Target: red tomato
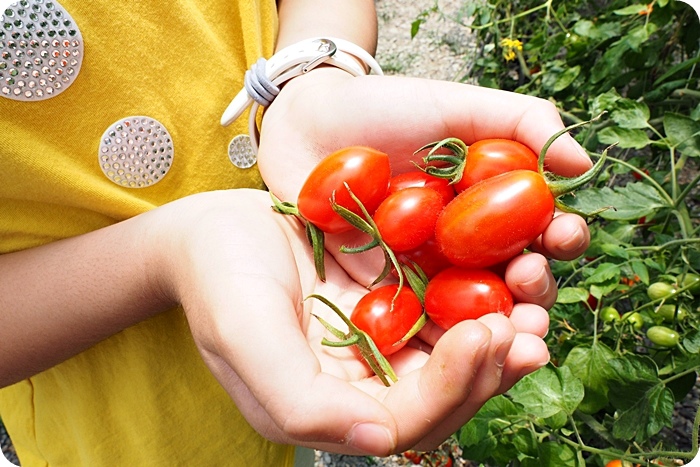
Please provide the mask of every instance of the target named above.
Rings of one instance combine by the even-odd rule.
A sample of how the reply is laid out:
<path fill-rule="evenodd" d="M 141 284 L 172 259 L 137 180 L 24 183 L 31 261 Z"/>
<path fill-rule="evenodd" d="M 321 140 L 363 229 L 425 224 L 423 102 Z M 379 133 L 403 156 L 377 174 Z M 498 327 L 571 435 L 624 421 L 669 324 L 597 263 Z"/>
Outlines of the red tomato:
<path fill-rule="evenodd" d="M 509 259 L 520 253 L 545 230 L 553 218 L 554 210 L 554 199 L 544 179 L 539 173 L 525 170 L 515 170 L 485 180 L 460 193 L 444 209 L 438 219 L 436 226 L 436 239 L 443 253 L 455 265 L 468 268 L 485 268 Z"/>
<path fill-rule="evenodd" d="M 437 220 L 440 213 L 444 206 L 443 198 L 439 193 L 430 188 L 412 187 L 397 191 L 388 196 L 379 206 L 374 214 L 373 219 L 384 242 L 395 252 L 406 251 L 417 247 L 433 237 Z"/>
<path fill-rule="evenodd" d="M 478 318 L 489 313 L 499 313 L 509 316 L 513 307 L 513 298 L 504 281 L 500 276 L 488 270 L 480 269 L 465 269 L 457 267 L 451 267 L 439 273 L 428 283 L 425 293 L 425 309 L 427 314 L 437 325 L 446 330 L 461 321 Z"/>
<path fill-rule="evenodd" d="M 411 266 L 413 262 L 418 265 L 428 278 L 433 278 L 436 274 L 452 265 L 440 250 L 433 236 L 424 243 L 413 249 L 406 251 L 397 253 L 396 255 L 398 262 Z"/>
<path fill-rule="evenodd" d="M 393 193 L 400 190 L 411 187 L 425 187 L 432 188 L 443 196 L 445 205 L 454 198 L 456 193 L 453 187 L 447 179 L 437 177 L 426 173 L 420 170 L 417 170 L 397 175 L 391 178 L 389 186 L 389 194 Z"/>
<path fill-rule="evenodd" d="M 505 139 L 488 139 L 475 142 L 469 146 L 463 175 L 460 181 L 455 184 L 455 189 L 460 192 L 485 179 L 507 172 L 520 169 L 524 170 L 537 171 L 538 157 L 531 149 L 519 142 Z"/>
<path fill-rule="evenodd" d="M 422 304 L 414 292 L 405 285 L 396 297 L 397 284 L 393 284 L 374 289 L 360 299 L 350 316 L 350 320 L 361 330 L 368 334 L 373 340 L 381 354 L 385 356 L 391 355 L 401 349 L 406 343 L 394 345 L 405 336 L 422 315 L 423 311 Z"/>
<path fill-rule="evenodd" d="M 297 202 L 299 213 L 307 220 L 323 231 L 329 233 L 337 233 L 351 230 L 355 228 L 332 210 L 331 199 L 334 192 L 336 203 L 359 215 L 362 215 L 357 203 L 352 199 L 344 183 L 348 185 L 357 198 L 361 201 L 369 213 L 373 213 L 386 196 L 391 172 L 388 155 L 371 148 L 360 146 L 355 146 L 342 149 L 331 154 L 322 160 L 310 173 L 301 190 Z"/>

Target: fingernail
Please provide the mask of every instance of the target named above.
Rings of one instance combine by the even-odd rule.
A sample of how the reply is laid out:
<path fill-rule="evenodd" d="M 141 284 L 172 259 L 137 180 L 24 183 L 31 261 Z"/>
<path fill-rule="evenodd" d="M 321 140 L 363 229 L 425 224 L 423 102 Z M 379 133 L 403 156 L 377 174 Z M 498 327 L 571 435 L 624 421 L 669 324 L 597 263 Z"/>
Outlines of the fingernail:
<path fill-rule="evenodd" d="M 524 293 L 532 297 L 541 297 L 545 295 L 548 291 L 549 287 L 549 280 L 547 280 L 547 272 L 543 267 L 538 274 L 534 278 L 529 281 L 518 284 L 518 288 Z"/>
<path fill-rule="evenodd" d="M 558 249 L 562 251 L 575 251 L 583 245 L 586 240 L 585 235 L 583 231 L 580 226 L 577 226 L 574 231 L 570 234 L 566 240 L 562 242 L 558 245 Z"/>
<path fill-rule="evenodd" d="M 347 443 L 350 446 L 366 454 L 380 456 L 385 456 L 392 452 L 394 448 L 394 442 L 393 437 L 388 429 L 383 426 L 371 423 L 359 423 L 352 427 L 348 436 Z"/>
<path fill-rule="evenodd" d="M 506 344 L 507 343 L 501 343 L 496 349 L 494 357 L 496 365 L 500 367 L 504 365 L 506 358 L 510 350 L 510 343 Z"/>
<path fill-rule="evenodd" d="M 518 379 L 520 379 L 528 375 L 545 366 L 549 363 L 549 359 L 547 361 L 536 364 L 530 365 L 523 368 L 520 373 Z"/>
<path fill-rule="evenodd" d="M 589 165 L 593 165 L 590 157 L 584 148 L 572 137 L 571 138 L 571 142 L 574 147 L 576 154 L 583 160 L 585 159 L 588 163 Z"/>

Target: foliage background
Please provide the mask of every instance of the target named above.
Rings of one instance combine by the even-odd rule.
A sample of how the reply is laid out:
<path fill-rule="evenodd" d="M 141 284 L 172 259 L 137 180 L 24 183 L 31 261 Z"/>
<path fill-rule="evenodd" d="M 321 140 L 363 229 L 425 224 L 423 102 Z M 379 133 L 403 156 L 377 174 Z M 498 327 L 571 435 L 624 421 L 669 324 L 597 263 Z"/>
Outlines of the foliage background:
<path fill-rule="evenodd" d="M 476 45 L 457 79 L 545 98 L 554 103 L 567 123 L 577 123 L 605 113 L 601 119 L 584 127 L 575 136 L 595 157 L 608 145 L 613 145 L 606 170 L 589 187 L 567 200 L 583 212 L 609 207 L 589 223 L 594 239 L 584 259 L 570 262 L 551 262 L 562 292 L 553 310 L 548 342 L 553 363 L 523 380 L 507 394 L 489 401 L 476 418 L 461 429 L 456 438 L 466 458 L 492 465 L 553 466 L 604 465 L 613 458 L 636 464 L 681 465 L 697 455 L 698 418 L 691 435 L 691 451 L 679 449 L 678 440 L 668 434 L 679 402 L 694 396 L 700 358 L 700 279 L 698 165 L 700 158 L 700 27 L 696 13 L 684 2 L 661 0 L 646 4 L 617 1 L 490 0 L 485 2 L 464 2 L 457 12 L 447 13 L 437 3 L 419 14 L 412 24 L 412 35 L 419 37 L 424 23 L 437 16 L 472 31 Z"/>

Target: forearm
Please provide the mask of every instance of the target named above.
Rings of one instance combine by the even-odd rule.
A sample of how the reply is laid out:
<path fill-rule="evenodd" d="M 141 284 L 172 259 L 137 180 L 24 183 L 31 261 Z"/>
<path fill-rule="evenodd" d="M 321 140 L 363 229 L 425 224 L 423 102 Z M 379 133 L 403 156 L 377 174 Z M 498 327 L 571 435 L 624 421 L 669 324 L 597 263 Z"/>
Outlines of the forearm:
<path fill-rule="evenodd" d="M 0 387 L 16 382 L 59 363 L 110 336 L 172 305 L 163 292 L 158 258 L 153 247 L 151 222 L 149 213 L 97 231 L 34 248 L 0 256 L 0 383 Z"/>
<path fill-rule="evenodd" d="M 353 42 L 373 54 L 376 48 L 377 34 L 377 21 L 374 0 L 278 0 L 279 22 L 280 23 L 277 50 L 306 38 L 326 35 L 343 39 Z"/>

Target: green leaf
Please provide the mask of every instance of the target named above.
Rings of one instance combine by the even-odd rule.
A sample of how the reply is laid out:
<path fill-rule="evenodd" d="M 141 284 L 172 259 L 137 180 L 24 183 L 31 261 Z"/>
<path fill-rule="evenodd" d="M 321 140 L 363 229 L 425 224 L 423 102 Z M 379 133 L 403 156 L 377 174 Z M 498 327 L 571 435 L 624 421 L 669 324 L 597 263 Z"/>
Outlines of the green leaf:
<path fill-rule="evenodd" d="M 640 281 L 645 284 L 649 284 L 650 281 L 648 269 L 644 262 L 639 260 L 634 260 L 630 263 L 633 273 L 638 276 Z"/>
<path fill-rule="evenodd" d="M 562 443 L 550 442 L 544 442 L 539 447 L 539 458 L 541 467 L 574 467 L 578 466 L 576 453 L 571 447 Z"/>
<path fill-rule="evenodd" d="M 695 57 L 684 61 L 676 65 L 669 68 L 663 75 L 656 79 L 656 80 L 653 84 L 654 87 L 657 87 L 667 79 L 672 76 L 679 72 L 691 67 L 696 64 L 700 62 L 700 55 Z"/>
<path fill-rule="evenodd" d="M 663 117 L 663 122 L 666 139 L 671 147 L 676 147 L 682 152 L 686 154 L 690 157 L 700 157 L 700 123 L 686 116 L 671 112 L 666 112 Z"/>
<path fill-rule="evenodd" d="M 586 19 L 578 21 L 574 26 L 573 29 L 575 33 L 581 36 L 596 40 L 604 40 L 619 36 L 621 31 L 620 23 L 616 22 L 605 22 L 598 24 Z"/>
<path fill-rule="evenodd" d="M 597 96 L 591 101 L 589 108 L 592 115 L 598 115 L 605 111 L 613 111 L 615 104 L 621 97 L 617 91 L 613 88 L 608 91 Z"/>
<path fill-rule="evenodd" d="M 612 189 L 608 187 L 587 189 L 578 192 L 573 196 L 564 197 L 564 202 L 583 211 L 596 209 L 605 206 L 612 207 L 598 214 L 602 218 L 610 220 L 636 220 L 645 216 L 650 216 L 658 210 L 667 206 L 654 187 L 641 182 L 635 182 L 622 186 L 616 186 Z"/>
<path fill-rule="evenodd" d="M 694 329 L 686 334 L 683 339 L 683 347 L 689 352 L 695 354 L 700 353 L 700 331 Z"/>
<path fill-rule="evenodd" d="M 567 68 L 561 73 L 557 77 L 555 82 L 553 86 L 553 91 L 556 92 L 562 91 L 571 85 L 579 75 L 581 70 L 581 67 L 577 65 L 577 66 Z"/>
<path fill-rule="evenodd" d="M 420 29 L 420 26 L 426 21 L 423 19 L 417 19 L 411 23 L 411 30 L 410 35 L 411 33 L 411 39 L 413 39 L 418 33 Z"/>
<path fill-rule="evenodd" d="M 608 361 L 615 357 L 615 353 L 603 343 L 598 342 L 591 346 L 578 346 L 570 351 L 563 365 L 572 369 L 581 380 L 583 384 L 585 393 L 579 408 L 584 413 L 593 414 L 605 407 L 608 403 L 608 382 L 613 373 L 609 370 Z"/>
<path fill-rule="evenodd" d="M 587 290 L 583 288 L 566 287 L 559 290 L 557 298 L 557 303 L 564 304 L 568 304 L 580 302 L 586 302 L 589 294 Z"/>
<path fill-rule="evenodd" d="M 619 282 L 620 273 L 620 269 L 618 265 L 614 263 L 602 263 L 595 268 L 590 276 L 587 277 L 585 282 L 587 285 L 594 284 L 604 283 L 610 281 Z"/>
<path fill-rule="evenodd" d="M 631 49 L 637 52 L 641 52 L 641 45 L 648 41 L 650 37 L 658 28 L 654 23 L 647 23 L 628 32 L 625 36 L 623 42 L 627 44 Z"/>
<path fill-rule="evenodd" d="M 610 402 L 617 410 L 617 415 L 613 425 L 613 436 L 625 440 L 633 440 L 641 444 L 657 433 L 665 426 L 671 426 L 671 421 L 674 405 L 674 399 L 672 391 L 664 386 L 658 375 L 658 369 L 653 360 L 646 356 L 629 355 L 608 360 L 616 382 L 609 385 L 608 397 Z"/>
<path fill-rule="evenodd" d="M 485 461 L 493 457 L 502 457 L 505 464 L 511 456 L 515 457 L 517 453 L 508 438 L 502 439 L 500 432 L 512 425 L 511 418 L 517 418 L 519 410 L 512 402 L 503 395 L 499 395 L 488 400 L 471 420 L 459 430 L 458 435 L 459 443 L 463 450 L 463 454 L 470 459 L 477 461 Z"/>
<path fill-rule="evenodd" d="M 574 376 L 568 367 L 557 368 L 550 364 L 528 375 L 519 381 L 509 392 L 515 402 L 523 405 L 524 411 L 537 417 L 544 418 L 551 417 L 561 410 L 568 415 L 573 414 L 584 396 L 584 388 L 582 382 Z"/>
<path fill-rule="evenodd" d="M 622 148 L 628 148 L 641 149 L 651 144 L 651 141 L 647 135 L 646 132 L 640 129 L 630 129 L 618 127 L 606 127 L 598 132 L 598 137 L 601 142 L 605 144 L 616 144 Z"/>
<path fill-rule="evenodd" d="M 615 76 L 619 71 L 620 64 L 624 56 L 629 50 L 629 45 L 624 42 L 619 41 L 607 49 L 603 56 L 595 62 L 591 70 L 590 81 L 594 84 L 598 83 L 611 76 Z"/>
<path fill-rule="evenodd" d="M 632 100 L 633 99 L 622 98 L 616 103 L 615 110 L 612 110 L 611 117 L 621 128 L 630 129 L 643 129 L 647 127 L 650 116 L 650 110 L 646 104 Z"/>
<path fill-rule="evenodd" d="M 616 10 L 612 13 L 622 16 L 629 15 L 639 15 L 643 11 L 647 9 L 646 4 L 633 4 L 621 9 Z"/>

